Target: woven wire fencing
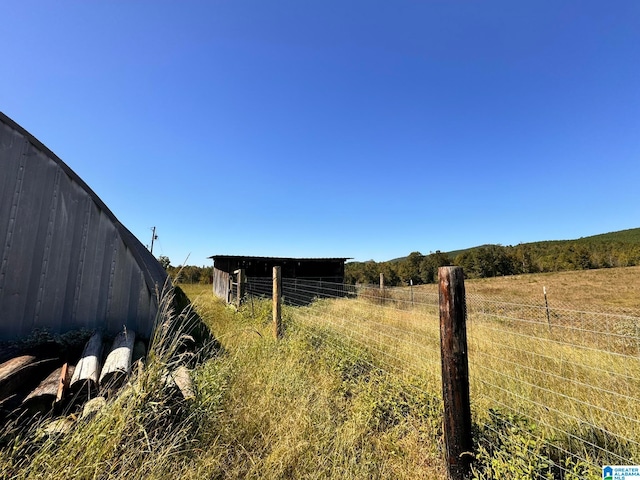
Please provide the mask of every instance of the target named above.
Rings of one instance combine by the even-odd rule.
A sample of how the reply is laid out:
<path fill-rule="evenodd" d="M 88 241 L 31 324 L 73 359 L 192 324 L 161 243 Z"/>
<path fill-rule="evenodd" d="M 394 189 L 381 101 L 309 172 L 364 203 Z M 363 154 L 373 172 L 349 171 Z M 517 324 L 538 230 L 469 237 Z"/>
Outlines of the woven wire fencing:
<path fill-rule="evenodd" d="M 602 465 L 640 464 L 640 311 L 577 307 L 553 302 L 549 305 L 507 302 L 494 297 L 467 295 L 467 331 L 472 411 L 478 434 L 476 449 L 488 456 L 500 445 L 515 438 L 523 455 L 538 460 L 538 468 L 531 478 L 600 478 Z M 395 376 L 410 387 L 441 398 L 440 344 L 438 294 L 407 287 L 381 289 L 377 286 L 356 286 L 311 279 L 282 279 L 283 301 L 291 318 L 311 335 L 320 329 L 329 332 L 332 346 L 345 354 L 355 349 L 368 352 L 372 366 Z M 248 278 L 247 290 L 248 295 L 271 297 L 272 278 Z"/>

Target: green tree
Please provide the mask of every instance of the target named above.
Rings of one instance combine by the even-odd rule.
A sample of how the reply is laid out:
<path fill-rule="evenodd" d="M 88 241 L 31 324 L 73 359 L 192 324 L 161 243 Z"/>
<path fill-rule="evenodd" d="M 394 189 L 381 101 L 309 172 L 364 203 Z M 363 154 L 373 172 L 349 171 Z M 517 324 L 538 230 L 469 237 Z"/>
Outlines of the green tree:
<path fill-rule="evenodd" d="M 438 267 L 452 265 L 452 259 L 447 254 L 437 250 L 436 252 L 428 255 L 423 258 L 420 264 L 420 276 L 423 283 L 435 283 L 438 278 Z"/>
<path fill-rule="evenodd" d="M 380 266 L 377 281 L 379 284 L 379 273 L 383 273 L 384 277 L 384 281 L 386 286 L 396 286 L 400 285 L 401 281 L 397 271 L 397 267 L 391 262 L 385 262 L 378 264 Z"/>
<path fill-rule="evenodd" d="M 167 270 L 170 266 L 170 262 L 171 264 L 169 257 L 164 255 L 160 255 L 157 259 L 158 261 L 165 270 Z"/>
<path fill-rule="evenodd" d="M 404 283 L 408 284 L 412 282 L 416 284 L 422 283 L 420 272 L 420 266 L 424 257 L 419 251 L 410 253 L 405 259 L 398 263 L 397 268 L 397 275 Z"/>

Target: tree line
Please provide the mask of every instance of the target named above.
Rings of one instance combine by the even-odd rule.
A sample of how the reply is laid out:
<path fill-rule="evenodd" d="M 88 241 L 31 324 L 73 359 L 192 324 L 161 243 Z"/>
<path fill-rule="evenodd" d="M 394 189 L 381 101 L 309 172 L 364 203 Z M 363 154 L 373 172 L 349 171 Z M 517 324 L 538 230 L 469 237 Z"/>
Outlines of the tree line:
<path fill-rule="evenodd" d="M 556 241 L 522 244 L 515 246 L 487 245 L 463 251 L 454 256 L 440 251 L 424 255 L 419 252 L 413 252 L 403 259 L 384 262 L 350 262 L 345 265 L 345 282 L 351 284 L 375 284 L 379 282 L 380 273 L 384 274 L 385 284 L 391 286 L 414 284 L 435 283 L 437 279 L 437 271 L 440 266 L 455 265 L 463 267 L 466 278 L 482 278 L 521 274 L 631 266 L 640 265 L 640 243 L 617 241 L 604 241 L 589 236 L 594 240 L 582 239 L 574 241 Z"/>
<path fill-rule="evenodd" d="M 213 266 L 205 266 L 201 267 L 190 265 L 182 266 L 184 265 L 172 266 L 169 257 L 162 255 L 157 258 L 159 262 L 167 272 L 168 275 L 177 283 L 186 283 L 191 284 L 195 283 L 206 284 L 211 284 L 213 276 Z"/>

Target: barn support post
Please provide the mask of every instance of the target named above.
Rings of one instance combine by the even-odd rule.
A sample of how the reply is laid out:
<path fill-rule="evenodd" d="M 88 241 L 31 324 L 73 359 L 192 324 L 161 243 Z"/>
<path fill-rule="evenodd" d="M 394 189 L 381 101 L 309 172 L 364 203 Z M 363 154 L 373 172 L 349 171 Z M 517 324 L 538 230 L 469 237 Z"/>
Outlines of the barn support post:
<path fill-rule="evenodd" d="M 444 436 L 449 478 L 453 480 L 462 480 L 468 474 L 473 456 L 469 386 L 467 340 L 466 333 L 466 304 L 463 269 L 459 267 L 439 267 L 438 273 L 442 375 L 442 381 L 444 408 Z"/>
<path fill-rule="evenodd" d="M 239 308 L 241 303 L 245 292 L 246 282 L 246 277 L 244 269 L 239 269 L 234 271 L 234 274 L 236 274 L 237 288 L 236 295 L 237 293 L 236 303 Z"/>
<path fill-rule="evenodd" d="M 276 340 L 280 339 L 282 335 L 281 316 L 281 307 L 282 301 L 281 296 L 282 285 L 281 270 L 281 266 L 273 266 L 273 334 Z"/>

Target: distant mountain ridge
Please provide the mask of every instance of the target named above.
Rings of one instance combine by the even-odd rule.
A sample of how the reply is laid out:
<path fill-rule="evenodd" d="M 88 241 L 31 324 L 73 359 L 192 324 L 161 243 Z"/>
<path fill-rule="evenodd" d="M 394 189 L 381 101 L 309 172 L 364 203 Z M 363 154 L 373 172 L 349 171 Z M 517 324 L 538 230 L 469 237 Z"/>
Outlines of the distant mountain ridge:
<path fill-rule="evenodd" d="M 577 239 L 563 240 L 547 240 L 518 244 L 523 246 L 540 247 L 569 243 L 580 243 L 587 244 L 596 242 L 599 243 L 619 243 L 636 245 L 640 245 L 640 228 L 632 228 L 623 230 L 583 237 Z M 483 248 L 489 247 L 497 244 L 485 244 L 481 245 L 447 252 L 443 252 L 453 259 L 463 253 Z M 404 261 L 409 257 L 405 256 L 388 261 L 391 262 L 400 262 Z"/>

